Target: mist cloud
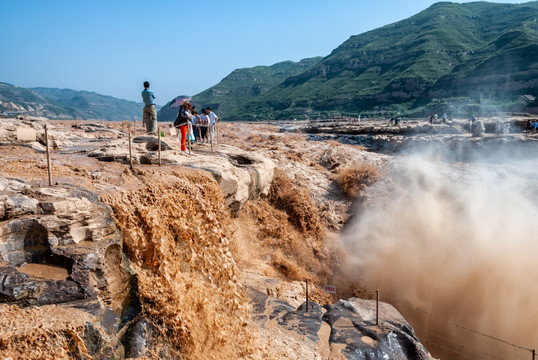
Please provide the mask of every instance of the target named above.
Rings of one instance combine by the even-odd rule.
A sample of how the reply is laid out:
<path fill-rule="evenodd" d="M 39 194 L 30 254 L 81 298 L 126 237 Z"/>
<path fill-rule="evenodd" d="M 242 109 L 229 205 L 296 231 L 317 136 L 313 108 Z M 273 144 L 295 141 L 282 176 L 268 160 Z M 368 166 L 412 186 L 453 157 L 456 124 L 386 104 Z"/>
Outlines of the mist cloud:
<path fill-rule="evenodd" d="M 538 343 L 538 289 L 536 282 L 538 271 L 538 239 L 536 232 L 538 225 L 538 168 L 534 162 L 494 160 L 489 162 L 471 163 L 436 161 L 437 157 L 422 150 L 420 155 L 401 157 L 392 164 L 390 174 L 370 190 L 370 196 L 357 211 L 354 223 L 349 224 L 341 239 L 351 257 L 350 271 L 354 272 L 369 289 L 379 289 L 388 297 L 409 302 L 426 311 L 517 344 L 529 347 Z"/>

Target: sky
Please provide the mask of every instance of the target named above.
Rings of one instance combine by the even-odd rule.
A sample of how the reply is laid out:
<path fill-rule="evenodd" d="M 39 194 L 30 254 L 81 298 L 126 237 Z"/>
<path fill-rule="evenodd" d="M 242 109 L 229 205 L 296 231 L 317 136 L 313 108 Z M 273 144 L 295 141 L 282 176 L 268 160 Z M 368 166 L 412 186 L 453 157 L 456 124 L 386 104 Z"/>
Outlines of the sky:
<path fill-rule="evenodd" d="M 0 0 L 0 33 L 2 37 L 0 59 L 0 81 L 22 87 L 48 87 L 90 91 L 123 99 L 140 102 L 143 81 L 149 81 L 156 96 L 157 103 L 163 105 L 178 95 L 195 95 L 217 84 L 235 69 L 274 64 L 285 60 L 298 61 L 305 58 L 327 55 L 350 37 L 412 16 L 437 2 L 424 0 L 336 0 L 331 2 L 318 0 L 198 0 L 194 1 L 172 0 Z M 509 3 L 522 3 L 518 1 L 501 0 L 492 2 Z"/>

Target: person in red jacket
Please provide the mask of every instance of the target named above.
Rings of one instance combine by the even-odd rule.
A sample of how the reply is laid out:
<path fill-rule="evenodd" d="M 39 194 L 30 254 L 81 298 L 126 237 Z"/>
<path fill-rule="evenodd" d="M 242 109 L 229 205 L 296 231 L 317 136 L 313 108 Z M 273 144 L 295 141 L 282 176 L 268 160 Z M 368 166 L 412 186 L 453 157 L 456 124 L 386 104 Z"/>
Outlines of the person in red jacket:
<path fill-rule="evenodd" d="M 180 105 L 177 117 L 174 123 L 174 127 L 178 128 L 181 136 L 181 151 L 185 152 L 187 151 L 186 146 L 186 142 L 188 126 L 189 121 L 192 116 L 190 112 L 192 106 L 190 102 L 186 101 Z"/>

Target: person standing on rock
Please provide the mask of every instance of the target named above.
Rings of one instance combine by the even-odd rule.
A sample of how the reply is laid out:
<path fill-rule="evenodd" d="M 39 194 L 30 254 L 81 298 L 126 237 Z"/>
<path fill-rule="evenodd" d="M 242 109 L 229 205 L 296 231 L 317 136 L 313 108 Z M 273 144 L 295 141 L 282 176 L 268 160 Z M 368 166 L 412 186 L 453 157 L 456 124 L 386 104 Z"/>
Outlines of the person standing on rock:
<path fill-rule="evenodd" d="M 206 107 L 206 110 L 209 117 L 209 121 L 210 127 L 209 126 L 210 134 L 210 140 L 213 144 L 214 140 L 215 126 L 218 120 L 218 116 L 212 111 L 210 107 Z"/>
<path fill-rule="evenodd" d="M 202 144 L 203 143 L 209 143 L 207 135 L 209 126 L 209 116 L 206 109 L 202 108 L 202 113 L 200 116 L 201 139 Z"/>
<path fill-rule="evenodd" d="M 181 152 L 187 152 L 186 145 L 187 133 L 189 121 L 192 116 L 190 112 L 191 106 L 190 102 L 186 100 L 180 105 L 177 117 L 174 123 L 174 127 L 179 128 L 179 134 L 181 137 L 180 144 L 181 142 Z"/>
<path fill-rule="evenodd" d="M 150 85 L 148 81 L 143 82 L 144 87 L 144 91 L 143 89 L 142 94 L 143 101 L 145 105 L 143 111 L 143 123 L 145 124 L 146 128 L 148 134 L 157 134 L 157 114 L 155 106 L 155 96 L 152 90 L 149 89 Z"/>

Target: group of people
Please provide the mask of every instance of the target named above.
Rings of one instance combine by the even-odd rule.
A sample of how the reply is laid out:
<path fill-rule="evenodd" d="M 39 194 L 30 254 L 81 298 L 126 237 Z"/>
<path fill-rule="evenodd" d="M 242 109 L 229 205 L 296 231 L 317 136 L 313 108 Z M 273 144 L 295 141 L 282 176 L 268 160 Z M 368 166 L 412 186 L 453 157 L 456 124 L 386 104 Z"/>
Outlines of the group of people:
<path fill-rule="evenodd" d="M 197 112 L 195 107 L 189 100 L 185 99 L 180 105 L 177 117 L 174 123 L 174 127 L 179 128 L 181 139 L 181 150 L 186 152 L 186 140 L 190 139 L 197 142 L 204 143 L 215 143 L 214 129 L 219 117 L 212 111 L 210 107 L 202 108 L 201 113 Z"/>
<path fill-rule="evenodd" d="M 397 116 L 398 117 L 390 117 L 389 120 L 389 126 L 392 125 L 400 126 L 399 125 L 401 121 L 401 118 Z"/>
<path fill-rule="evenodd" d="M 436 114 L 431 114 L 429 118 L 429 121 L 432 126 L 433 124 L 433 123 L 437 122 L 438 119 L 438 115 Z M 447 123 L 449 119 L 448 120 L 448 115 L 445 113 L 443 113 L 442 118 L 442 122 L 446 124 Z"/>
<path fill-rule="evenodd" d="M 215 142 L 214 133 L 215 125 L 218 120 L 218 116 L 212 111 L 210 107 L 203 108 L 199 114 L 195 107 L 188 99 L 184 99 L 180 104 L 177 117 L 174 123 L 174 127 L 178 128 L 181 144 L 181 151 L 187 152 L 186 145 L 187 139 L 202 143 Z M 152 90 L 149 89 L 150 85 L 148 81 L 145 81 L 142 96 L 144 102 L 143 119 L 148 134 L 157 134 L 157 114 L 155 106 L 155 96 Z"/>

